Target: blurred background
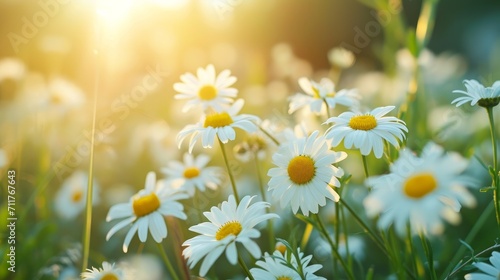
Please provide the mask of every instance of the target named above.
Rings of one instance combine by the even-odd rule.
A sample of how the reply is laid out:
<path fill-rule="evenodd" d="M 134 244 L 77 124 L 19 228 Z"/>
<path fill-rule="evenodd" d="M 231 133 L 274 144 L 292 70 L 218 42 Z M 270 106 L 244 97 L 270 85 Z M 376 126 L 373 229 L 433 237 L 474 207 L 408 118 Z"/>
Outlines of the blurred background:
<path fill-rule="evenodd" d="M 158 171 L 171 160 L 180 160 L 186 147 L 177 148 L 175 137 L 179 130 L 199 119 L 199 114 L 181 112 L 182 102 L 175 100 L 173 86 L 182 74 L 214 63 L 217 73 L 227 68 L 239 79 L 235 85 L 245 102 L 244 113 L 252 113 L 287 127 L 312 118 L 302 114 L 288 115 L 287 98 L 300 90 L 296 79 L 304 76 L 318 80 L 322 77 L 331 77 L 340 88 L 358 88 L 367 106 L 402 105 L 418 71 L 418 91 L 425 91 L 430 96 L 422 110 L 424 127 L 415 123 L 415 147 L 422 146 L 429 138 L 466 154 L 479 153 L 488 154 L 487 118 L 478 117 L 473 108 L 466 108 L 456 113 L 451 112 L 452 89 L 462 89 L 462 79 L 475 78 L 489 86 L 500 76 L 500 0 L 441 0 L 436 6 L 432 32 L 419 52 L 411 48 L 423 2 L 418 0 L 150 0 L 143 1 L 121 0 L 0 0 L 0 138 L 0 169 L 15 168 L 18 172 L 18 215 L 25 218 L 18 226 L 19 252 L 19 279 L 37 279 L 61 274 L 64 267 L 59 260 L 81 241 L 83 214 L 67 215 L 58 212 L 56 194 L 71 178 L 83 186 L 88 168 L 93 110 L 95 101 L 97 124 L 94 177 L 99 190 L 93 228 L 92 263 L 119 258 L 122 239 L 117 237 L 106 243 L 103 238 L 111 226 L 103 222 L 110 205 L 127 201 L 132 194 L 143 187 L 146 173 L 151 170 Z M 340 46 L 351 51 L 356 59 L 334 56 L 331 50 Z M 356 183 L 362 182 L 362 168 L 346 161 Z M 244 179 L 245 164 L 233 159 L 235 170 Z M 468 141 L 472 135 L 482 141 L 484 147 L 470 151 L 475 141 Z M 215 156 L 211 164 L 223 166 L 222 160 Z M 6 217 L 4 194 L 0 219 Z M 0 278 L 8 277 L 3 261 Z M 262 171 L 272 166 L 269 160 L 263 163 Z M 78 204 L 82 198 L 73 196 L 73 203 Z M 213 203 L 208 201 L 202 208 L 208 209 Z M 443 254 L 454 254 L 444 246 Z M 218 151 L 202 150 L 214 156 Z M 470 131 L 463 131 L 464 126 L 471 127 Z M 250 177 L 250 186 L 257 179 Z"/>

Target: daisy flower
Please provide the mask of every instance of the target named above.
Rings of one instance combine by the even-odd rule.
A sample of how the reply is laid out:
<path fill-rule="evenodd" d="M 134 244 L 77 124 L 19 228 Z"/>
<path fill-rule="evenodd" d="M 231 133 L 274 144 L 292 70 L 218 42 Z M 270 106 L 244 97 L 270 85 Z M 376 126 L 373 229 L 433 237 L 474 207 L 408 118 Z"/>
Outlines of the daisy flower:
<path fill-rule="evenodd" d="M 302 279 L 298 271 L 298 265 L 295 257 L 292 253 L 290 262 L 286 260 L 280 251 L 275 251 L 271 257 L 267 252 L 264 257 L 264 261 L 260 260 L 255 263 L 260 268 L 253 268 L 249 270 L 255 280 L 266 280 L 270 279 L 291 280 L 300 280 Z M 304 253 L 300 252 L 300 248 L 298 248 L 298 253 L 301 260 L 301 267 L 306 280 L 320 280 L 326 279 L 313 274 L 323 267 L 319 264 L 309 265 L 312 258 L 312 255 L 304 257 Z M 288 266 L 291 264 L 292 267 Z"/>
<path fill-rule="evenodd" d="M 93 269 L 87 269 L 87 271 L 82 273 L 81 276 L 83 280 L 120 280 L 129 279 L 123 270 L 117 267 L 116 268 L 114 264 L 107 263 L 109 262 L 103 262 L 102 264 L 102 268 L 98 269 L 94 267 L 91 268 Z"/>
<path fill-rule="evenodd" d="M 378 226 L 382 229 L 386 229 L 393 223 L 396 230 L 403 237 L 409 222 L 412 234 L 427 233 L 437 235 L 443 232 L 444 228 L 442 219 L 456 225 L 460 220 L 459 212 L 462 204 L 469 207 L 475 206 L 475 199 L 463 186 L 475 183 L 472 179 L 460 174 L 466 169 L 468 162 L 457 153 L 445 153 L 443 148 L 431 142 L 425 146 L 419 158 L 407 149 L 402 150 L 399 157 L 390 168 L 391 174 L 367 178 L 366 184 L 374 188 L 372 192 L 364 199 L 363 203 L 368 216 L 373 217 L 380 215 Z"/>
<path fill-rule="evenodd" d="M 176 135 L 179 149 L 185 139 L 190 135 L 189 152 L 191 153 L 195 143 L 201 138 L 203 148 L 212 148 L 214 144 L 215 136 L 223 143 L 226 143 L 235 139 L 236 135 L 234 128 L 239 128 L 249 132 L 253 132 L 257 130 L 256 122 L 260 119 L 257 116 L 246 114 L 237 115 L 244 105 L 244 101 L 240 98 L 226 111 L 216 112 L 205 115 L 199 123 L 195 125 L 188 125 Z"/>
<path fill-rule="evenodd" d="M 228 105 L 230 105 L 237 94 L 237 89 L 230 87 L 232 85 L 237 81 L 236 77 L 232 76 L 229 70 L 224 70 L 218 76 L 216 74 L 214 66 L 210 64 L 204 69 L 200 67 L 197 71 L 197 77 L 190 73 L 186 73 L 180 76 L 182 83 L 175 83 L 173 87 L 179 93 L 173 98 L 180 99 L 190 99 L 183 108 L 184 113 L 196 105 L 202 105 L 203 109 L 212 108 L 218 112 L 223 110 Z"/>
<path fill-rule="evenodd" d="M 403 121 L 395 117 L 383 117 L 395 108 L 394 106 L 388 106 L 386 107 L 379 107 L 365 114 L 350 112 L 345 112 L 336 117 L 329 118 L 324 124 L 333 123 L 335 124 L 326 130 L 325 135 L 327 139 L 332 139 L 332 146 L 336 147 L 344 139 L 344 146 L 349 150 L 353 145 L 356 149 L 360 149 L 361 154 L 366 156 L 373 150 L 376 158 L 382 158 L 384 147 L 383 140 L 385 140 L 397 148 L 399 148 L 398 140 L 402 141 L 405 137 L 404 132 L 409 132 Z"/>
<path fill-rule="evenodd" d="M 464 84 L 466 88 L 466 91 L 460 90 L 454 90 L 453 93 L 460 93 L 466 96 L 459 97 L 453 100 L 451 104 L 457 103 L 456 104 L 457 107 L 469 102 L 471 106 L 477 105 L 484 107 L 493 107 L 497 105 L 500 101 L 500 81 L 496 81 L 491 87 L 485 87 L 476 80 L 464 80 Z"/>
<path fill-rule="evenodd" d="M 189 196 L 193 196 L 196 188 L 201 191 L 205 191 L 207 187 L 214 190 L 221 184 L 221 175 L 223 171 L 220 167 L 208 167 L 206 166 L 210 159 L 209 155 L 201 154 L 196 158 L 188 153 L 184 153 L 183 162 L 175 161 L 171 161 L 166 168 L 161 169 L 168 177 L 168 181 L 171 181 L 173 186 L 177 187 L 188 193 Z"/>
<path fill-rule="evenodd" d="M 339 201 L 339 196 L 332 188 L 332 186 L 340 187 L 340 183 L 338 178 L 344 175 L 344 171 L 332 165 L 346 158 L 347 154 L 343 152 L 335 152 L 331 150 L 324 137 L 318 137 L 319 131 L 314 131 L 310 136 L 304 137 L 280 146 L 278 150 L 272 157 L 274 163 L 277 167 L 269 169 L 268 174 L 271 178 L 268 184 L 273 197 L 280 200 L 281 207 L 291 204 L 294 215 L 299 210 L 299 206 L 304 216 L 308 216 L 309 212 L 318 213 L 318 206 L 326 206 L 326 198 L 334 201 Z"/>
<path fill-rule="evenodd" d="M 500 275 L 500 253 L 495 251 L 494 251 L 489 259 L 491 264 L 491 265 L 486 263 L 480 262 L 472 264 L 483 273 L 470 273 L 465 275 L 463 279 L 470 280 L 494 280 L 499 279 Z"/>
<path fill-rule="evenodd" d="M 290 114 L 304 107 L 309 106 L 311 112 L 318 114 L 320 114 L 325 101 L 329 108 L 335 108 L 336 104 L 340 104 L 349 107 L 354 107 L 358 106 L 360 97 L 354 89 L 347 90 L 343 89 L 337 92 L 334 84 L 329 78 L 322 78 L 319 84 L 304 77 L 301 77 L 298 82 L 305 94 L 301 93 L 296 94 L 290 98 L 290 103 L 288 113 Z"/>
<path fill-rule="evenodd" d="M 119 230 L 132 223 L 132 225 L 125 238 L 122 250 L 126 253 L 131 240 L 137 231 L 141 242 L 147 242 L 148 229 L 154 240 L 159 244 L 167 235 L 167 229 L 164 216 L 173 216 L 182 219 L 188 218 L 183 211 L 183 205 L 177 201 L 188 197 L 187 194 L 181 193 L 174 189 L 166 186 L 163 181 L 157 183 L 155 172 L 149 172 L 146 177 L 145 188 L 132 197 L 128 203 L 123 203 L 112 206 L 109 211 L 106 220 L 109 221 L 117 219 L 125 218 L 110 229 L 106 237 L 106 241 Z"/>
<path fill-rule="evenodd" d="M 76 218 L 86 207 L 86 200 L 88 184 L 88 173 L 81 171 L 75 171 L 74 173 L 64 180 L 60 189 L 57 193 L 55 199 L 55 212 L 62 218 L 68 220 Z M 93 189 L 92 204 L 96 205 L 100 200 L 97 194 L 99 191 L 99 187 L 95 181 L 93 183 Z"/>
<path fill-rule="evenodd" d="M 220 255 L 224 252 L 229 262 L 234 265 L 237 263 L 237 258 L 238 254 L 236 244 L 238 241 L 255 258 L 261 258 L 261 251 L 259 247 L 252 239 L 260 237 L 260 232 L 254 228 L 257 224 L 272 218 L 278 218 L 279 216 L 273 213 L 266 213 L 266 209 L 271 205 L 265 202 L 256 202 L 250 205 L 251 201 L 255 196 L 245 196 L 238 205 L 234 196 L 230 195 L 227 201 L 222 202 L 221 207 L 212 207 L 210 212 L 203 212 L 210 222 L 206 222 L 190 227 L 189 230 L 201 234 L 184 242 L 183 245 L 188 247 L 183 250 L 183 256 L 188 260 L 188 264 L 191 269 L 204 257 L 200 270 L 200 275 L 204 276 Z"/>

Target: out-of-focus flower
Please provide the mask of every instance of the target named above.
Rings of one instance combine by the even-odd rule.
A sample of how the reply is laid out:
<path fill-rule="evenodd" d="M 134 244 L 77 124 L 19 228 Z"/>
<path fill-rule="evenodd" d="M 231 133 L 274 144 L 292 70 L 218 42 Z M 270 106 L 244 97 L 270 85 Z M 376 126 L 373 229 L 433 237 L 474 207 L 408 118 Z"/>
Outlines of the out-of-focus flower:
<path fill-rule="evenodd" d="M 340 255 L 347 258 L 347 247 L 349 250 L 349 254 L 357 260 L 360 261 L 365 257 L 366 250 L 365 249 L 365 244 L 362 238 L 358 236 L 348 236 L 340 235 L 339 242 L 337 246 Z M 310 239 L 314 241 L 315 248 L 314 253 L 317 258 L 325 260 L 331 257 L 331 248 L 328 242 L 323 238 L 319 238 Z M 335 240 L 334 236 L 331 235 L 332 240 Z"/>
<path fill-rule="evenodd" d="M 125 258 L 124 262 L 127 264 L 128 271 L 131 271 L 134 275 L 133 280 L 163 280 L 167 278 L 164 274 L 164 264 L 160 261 L 159 256 L 154 255 L 145 253 L 143 253 L 139 255 L 133 255 L 129 257 Z"/>
<path fill-rule="evenodd" d="M 189 100 L 183 108 L 185 112 L 197 105 L 202 105 L 203 109 L 211 108 L 218 112 L 223 111 L 226 107 L 232 103 L 238 92 L 235 88 L 229 87 L 236 82 L 237 78 L 231 75 L 229 70 L 224 70 L 218 75 L 216 75 L 214 66 L 211 64 L 204 69 L 202 68 L 198 68 L 197 77 L 190 73 L 183 74 L 180 78 L 183 83 L 175 83 L 174 88 L 179 94 L 175 95 L 175 99 L 187 99 Z"/>
<path fill-rule="evenodd" d="M 129 151 L 133 159 L 137 159 L 144 150 L 154 161 L 159 166 L 165 166 L 170 161 L 178 157 L 179 151 L 176 146 L 174 133 L 166 121 L 159 121 L 148 124 L 144 124 L 134 127 L 134 132 L 129 143 Z"/>
<path fill-rule="evenodd" d="M 239 128 L 251 133 L 257 129 L 255 122 L 260 121 L 257 116 L 246 114 L 237 115 L 245 103 L 242 99 L 238 99 L 227 111 L 215 112 L 205 115 L 199 123 L 194 125 L 188 125 L 177 134 L 177 140 L 179 149 L 184 140 L 190 135 L 189 152 L 191 152 L 196 142 L 201 138 L 203 148 L 212 148 L 214 144 L 215 136 L 223 143 L 226 143 L 235 139 L 236 135 L 234 128 Z"/>
<path fill-rule="evenodd" d="M 272 218 L 278 218 L 279 216 L 273 213 L 266 213 L 266 208 L 270 207 L 269 203 L 263 202 L 257 202 L 250 204 L 254 197 L 244 196 L 238 205 L 233 195 L 229 195 L 228 201 L 223 201 L 221 207 L 212 207 L 210 212 L 204 212 L 204 215 L 208 218 L 210 222 L 206 222 L 190 227 L 189 230 L 201 234 L 184 242 L 183 245 L 188 247 L 183 250 L 183 256 L 188 259 L 188 264 L 192 268 L 204 257 L 200 270 L 200 275 L 204 276 L 218 258 L 224 251 L 229 262 L 234 265 L 237 263 L 238 254 L 236 244 L 238 241 L 255 258 L 261 258 L 261 251 L 259 247 L 252 239 L 260 237 L 260 232 L 254 228 L 257 224 Z"/>
<path fill-rule="evenodd" d="M 468 162 L 455 152 L 446 154 L 443 148 L 431 142 L 425 146 L 420 157 L 415 156 L 410 150 L 405 149 L 401 151 L 400 156 L 390 168 L 391 174 L 367 178 L 366 184 L 373 187 L 372 192 L 364 199 L 363 203 L 368 216 L 373 217 L 380 215 L 378 226 L 383 229 L 387 229 L 392 223 L 399 235 L 404 236 L 409 223 L 413 235 L 421 233 L 437 235 L 443 232 L 444 228 L 442 219 L 454 224 L 460 223 L 460 217 L 458 213 L 463 205 L 470 207 L 475 206 L 475 198 L 465 189 L 465 185 L 472 185 L 473 181 L 470 177 L 460 175 L 467 166 Z"/>
<path fill-rule="evenodd" d="M 122 280 L 131 279 L 133 278 L 122 269 L 118 267 L 115 267 L 115 264 L 111 264 L 107 262 L 102 262 L 102 268 L 98 269 L 94 267 L 91 269 L 87 269 L 87 271 L 82 273 L 81 276 L 83 280 Z"/>
<path fill-rule="evenodd" d="M 24 63 L 20 60 L 16 58 L 4 58 L 0 60 L 0 82 L 4 82 L 3 81 L 8 79 L 16 81 L 20 80 L 25 76 L 26 72 L 26 68 Z"/>
<path fill-rule="evenodd" d="M 499 104 L 500 100 L 500 81 L 496 81 L 491 87 L 485 87 L 476 80 L 464 80 L 464 84 L 467 90 L 466 91 L 460 90 L 454 90 L 453 93 L 460 93 L 466 96 L 459 97 L 453 100 L 452 104 L 456 103 L 457 108 L 458 107 L 466 103 L 470 102 L 470 105 L 473 106 L 477 104 L 482 107 L 493 107 Z"/>
<path fill-rule="evenodd" d="M 352 52 L 342 47 L 337 47 L 330 50 L 327 55 L 328 57 L 329 62 L 334 66 L 336 66 L 340 68 L 347 68 L 351 67 L 354 63 L 356 58 Z"/>
<path fill-rule="evenodd" d="M 177 201 L 188 198 L 187 194 L 178 191 L 165 185 L 163 181 L 156 182 L 156 176 L 154 172 L 149 172 L 146 177 L 145 188 L 132 197 L 128 203 L 123 203 L 112 206 L 109 211 L 106 219 L 108 222 L 112 220 L 125 218 L 110 229 L 106 237 L 106 241 L 119 230 L 132 223 L 132 225 L 125 238 L 122 251 L 127 252 L 131 239 L 137 231 L 141 242 L 146 242 L 149 231 L 156 242 L 160 243 L 163 239 L 167 237 L 167 229 L 164 216 L 173 216 L 182 219 L 188 218 L 183 211 L 183 205 Z"/>
<path fill-rule="evenodd" d="M 71 82 L 62 78 L 55 78 L 49 82 L 47 86 L 45 99 L 44 102 L 47 110 L 51 112 L 54 110 L 62 112 L 66 112 L 67 110 L 81 106 L 85 103 L 85 96 L 82 90 Z"/>
<path fill-rule="evenodd" d="M 246 137 L 243 141 L 238 144 L 234 146 L 234 153 L 236 158 L 243 162 L 248 162 L 252 159 L 256 157 L 257 159 L 261 160 L 265 159 L 267 152 L 268 144 L 265 138 L 259 134 L 255 133 Z"/>
<path fill-rule="evenodd" d="M 349 149 L 353 147 L 360 149 L 361 155 L 368 155 L 373 150 L 376 158 L 382 158 L 384 146 L 383 140 L 385 140 L 397 148 L 399 148 L 398 140 L 402 141 L 405 137 L 404 132 L 409 132 L 403 121 L 395 117 L 383 117 L 395 108 L 394 106 L 378 107 L 365 114 L 350 112 L 345 112 L 336 117 L 329 118 L 325 123 L 334 123 L 334 125 L 327 130 L 325 135 L 327 139 L 332 139 L 332 146 L 336 147 L 344 139 L 344 146 Z"/>
<path fill-rule="evenodd" d="M 326 103 L 328 108 L 335 108 L 336 104 L 340 104 L 349 107 L 349 108 L 358 106 L 360 97 L 354 89 L 347 90 L 343 89 L 337 92 L 334 84 L 329 78 L 322 78 L 319 84 L 304 77 L 299 79 L 299 84 L 306 94 L 298 93 L 290 97 L 289 114 L 291 114 L 301 108 L 309 106 L 310 111 L 320 115 L 324 104 Z"/>
<path fill-rule="evenodd" d="M 264 260 L 257 261 L 256 264 L 260 268 L 253 268 L 249 271 L 256 280 L 278 279 L 289 280 L 300 280 L 302 278 L 298 272 L 298 263 L 294 255 L 292 253 L 289 260 L 285 258 L 282 252 L 276 250 L 271 257 L 268 253 L 265 253 Z M 322 265 L 318 264 L 309 265 L 313 255 L 304 256 L 304 252 L 300 252 L 300 248 L 297 248 L 300 260 L 302 272 L 306 280 L 322 280 L 326 278 L 314 275 L 318 270 L 322 268 Z"/>
<path fill-rule="evenodd" d="M 68 220 L 73 219 L 81 213 L 85 209 L 88 184 L 88 173 L 81 171 L 76 171 L 65 180 L 57 193 L 55 199 L 55 210 L 58 215 L 64 219 Z M 93 186 L 92 204 L 96 205 L 100 200 L 98 195 L 99 191 L 99 187 L 96 181 L 94 179 Z"/>
<path fill-rule="evenodd" d="M 339 195 L 333 190 L 332 186 L 340 187 L 339 177 L 343 176 L 343 170 L 332 165 L 346 158 L 347 154 L 343 152 L 333 152 L 323 136 L 318 137 L 319 132 L 315 131 L 309 136 L 301 138 L 281 146 L 273 156 L 273 162 L 277 167 L 269 169 L 268 174 L 271 178 L 268 184 L 273 197 L 280 200 L 281 207 L 291 204 L 292 210 L 294 214 L 300 209 L 305 216 L 309 216 L 309 212 L 318 213 L 320 206 L 326 206 L 326 198 L 335 201 L 339 201 Z"/>
<path fill-rule="evenodd" d="M 467 280 L 497 280 L 500 276 L 500 253 L 495 251 L 494 251 L 489 259 L 491 264 L 489 264 L 482 262 L 477 262 L 472 264 L 482 272 L 478 273 L 476 272 L 474 273 L 465 274 L 464 279 Z"/>
<path fill-rule="evenodd" d="M 167 181 L 171 182 L 172 186 L 188 193 L 189 196 L 193 196 L 196 188 L 200 191 L 205 191 L 207 187 L 213 190 L 217 189 L 217 187 L 221 185 L 221 179 L 223 172 L 222 168 L 206 166 L 210 160 L 209 155 L 201 154 L 194 158 L 190 153 L 184 153 L 183 162 L 176 161 L 172 161 L 169 163 L 167 168 L 162 168 L 162 172 L 168 176 Z"/>

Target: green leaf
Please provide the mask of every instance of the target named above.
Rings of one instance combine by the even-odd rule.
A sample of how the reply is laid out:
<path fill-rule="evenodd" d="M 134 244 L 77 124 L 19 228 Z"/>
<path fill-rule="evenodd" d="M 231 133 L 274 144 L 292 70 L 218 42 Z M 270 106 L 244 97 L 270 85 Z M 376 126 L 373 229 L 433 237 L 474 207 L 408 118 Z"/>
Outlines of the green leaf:
<path fill-rule="evenodd" d="M 479 191 L 483 193 L 487 192 L 491 190 L 493 190 L 496 188 L 492 186 L 490 186 L 481 188 L 480 189 Z"/>
<path fill-rule="evenodd" d="M 472 256 L 474 255 L 474 250 L 469 244 L 464 241 L 460 239 L 459 238 L 459 242 L 463 245 L 470 251 Z"/>

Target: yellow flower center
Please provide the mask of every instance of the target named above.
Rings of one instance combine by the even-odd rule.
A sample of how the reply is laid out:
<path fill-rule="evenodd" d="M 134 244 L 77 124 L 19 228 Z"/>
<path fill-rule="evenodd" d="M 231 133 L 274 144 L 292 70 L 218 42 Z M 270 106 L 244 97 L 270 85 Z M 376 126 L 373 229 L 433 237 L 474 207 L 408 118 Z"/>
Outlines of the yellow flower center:
<path fill-rule="evenodd" d="M 275 279 L 277 280 L 292 280 L 292 278 L 288 276 L 280 276 Z"/>
<path fill-rule="evenodd" d="M 106 274 L 99 279 L 103 280 L 119 280 L 119 279 L 116 275 L 111 273 L 108 273 Z"/>
<path fill-rule="evenodd" d="M 418 199 L 423 197 L 433 191 L 437 186 L 436 180 L 432 174 L 428 173 L 418 174 L 413 176 L 406 180 L 404 187 L 404 192 L 407 196 L 411 198 Z"/>
<path fill-rule="evenodd" d="M 292 182 L 301 185 L 309 182 L 313 178 L 315 174 L 315 170 L 314 161 L 308 156 L 303 155 L 299 155 L 292 159 L 289 163 L 287 168 L 288 174 Z"/>
<path fill-rule="evenodd" d="M 210 100 L 214 99 L 217 95 L 217 90 L 214 86 L 210 85 L 204 85 L 199 89 L 198 94 L 199 98 L 203 100 Z"/>
<path fill-rule="evenodd" d="M 188 179 L 194 178 L 199 176 L 200 172 L 200 170 L 196 167 L 189 167 L 184 170 L 183 176 Z"/>
<path fill-rule="evenodd" d="M 367 114 L 365 115 L 360 115 L 352 117 L 349 122 L 349 126 L 353 129 L 358 130 L 366 130 L 364 131 L 370 130 L 376 127 L 377 126 L 377 122 L 374 116 Z"/>
<path fill-rule="evenodd" d="M 231 221 L 222 225 L 217 231 L 215 236 L 216 240 L 221 240 L 231 234 L 236 236 L 240 233 L 242 229 L 242 225 L 237 221 Z"/>
<path fill-rule="evenodd" d="M 74 203 L 78 202 L 82 199 L 83 195 L 83 192 L 80 190 L 78 190 L 74 192 L 73 193 L 71 198 Z"/>
<path fill-rule="evenodd" d="M 287 249 L 285 245 L 281 243 L 277 243 L 275 247 L 275 250 L 277 250 L 283 255 L 285 255 L 286 249 Z"/>
<path fill-rule="evenodd" d="M 160 202 L 156 194 L 152 193 L 141 197 L 139 197 L 133 200 L 133 208 L 134 212 L 137 217 L 141 217 L 149 214 L 157 210 L 160 206 Z"/>
<path fill-rule="evenodd" d="M 207 115 L 204 122 L 204 126 L 205 128 L 209 127 L 213 127 L 214 128 L 227 126 L 233 123 L 233 121 L 230 115 L 226 112 L 221 112 L 223 113 L 213 113 L 209 115 Z"/>

